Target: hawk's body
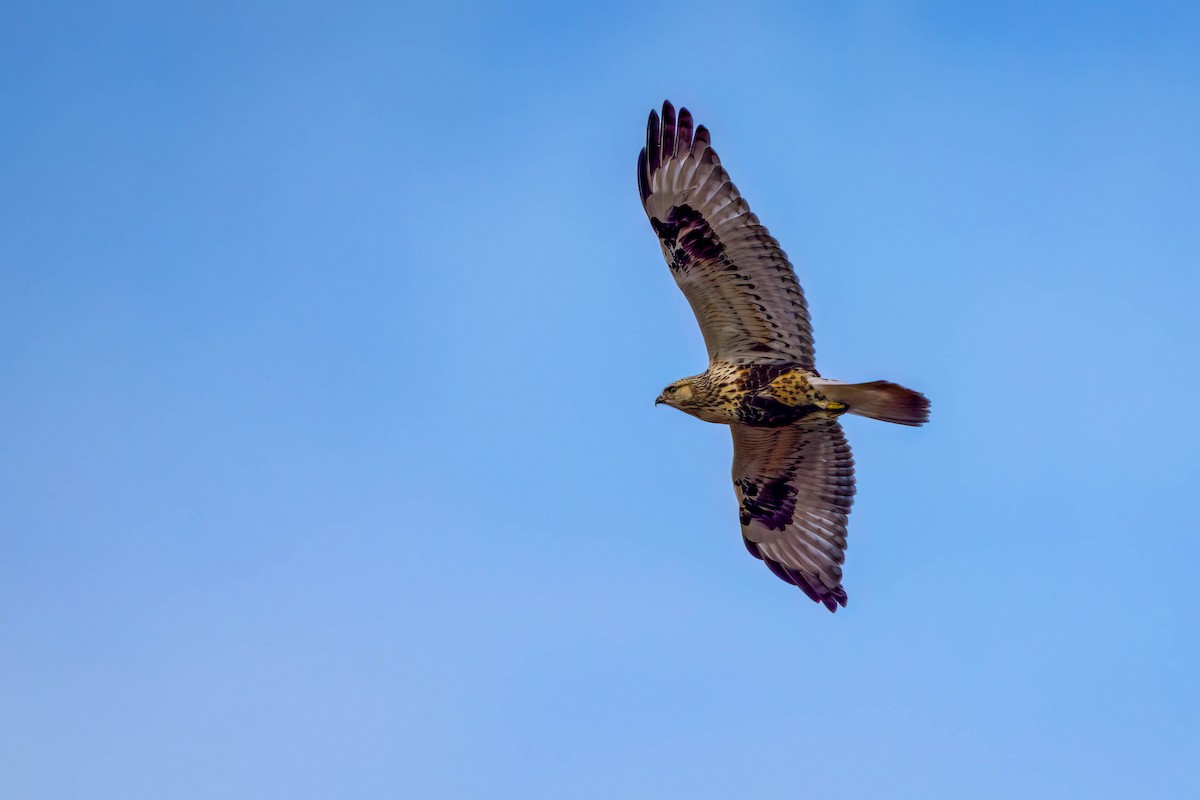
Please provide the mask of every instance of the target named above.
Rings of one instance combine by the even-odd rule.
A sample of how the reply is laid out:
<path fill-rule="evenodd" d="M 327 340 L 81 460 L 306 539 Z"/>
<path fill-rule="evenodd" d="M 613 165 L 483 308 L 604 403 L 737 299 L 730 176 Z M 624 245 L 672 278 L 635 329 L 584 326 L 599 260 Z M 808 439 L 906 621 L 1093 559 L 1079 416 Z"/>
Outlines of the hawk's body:
<path fill-rule="evenodd" d="M 796 422 L 819 411 L 843 412 L 844 405 L 831 402 L 811 384 L 812 373 L 793 365 L 777 364 L 759 364 L 739 365 L 719 361 L 702 374 L 690 379 L 696 398 L 687 410 L 704 421 L 725 424 L 739 423 L 767 427 L 775 427 Z"/>
<path fill-rule="evenodd" d="M 651 111 L 646 144 L 638 159 L 640 197 L 671 271 L 697 316 L 710 357 L 706 372 L 670 384 L 658 400 L 706 421 L 730 425 L 734 441 L 733 475 L 746 547 L 775 573 L 833 611 L 847 600 L 841 581 L 847 519 L 854 493 L 853 460 L 837 417 L 848 412 L 908 425 L 920 425 L 927 420 L 929 403 L 921 394 L 884 381 L 850 385 L 821 378 L 815 369 L 811 328 L 804 296 L 788 258 L 750 210 L 724 171 L 703 126 L 693 128 L 691 115 L 664 102 L 662 119 Z"/>

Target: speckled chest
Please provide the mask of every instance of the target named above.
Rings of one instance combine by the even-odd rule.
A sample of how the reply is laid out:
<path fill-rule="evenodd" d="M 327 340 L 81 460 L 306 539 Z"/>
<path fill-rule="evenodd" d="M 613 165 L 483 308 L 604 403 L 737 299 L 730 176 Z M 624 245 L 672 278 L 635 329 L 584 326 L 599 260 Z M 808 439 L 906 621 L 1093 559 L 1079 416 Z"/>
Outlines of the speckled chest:
<path fill-rule="evenodd" d="M 710 380 L 721 415 L 727 421 L 763 427 L 773 427 L 793 423 L 814 413 L 825 411 L 828 404 L 826 398 L 809 383 L 810 373 L 797 367 L 786 365 L 748 365 L 710 369 Z"/>

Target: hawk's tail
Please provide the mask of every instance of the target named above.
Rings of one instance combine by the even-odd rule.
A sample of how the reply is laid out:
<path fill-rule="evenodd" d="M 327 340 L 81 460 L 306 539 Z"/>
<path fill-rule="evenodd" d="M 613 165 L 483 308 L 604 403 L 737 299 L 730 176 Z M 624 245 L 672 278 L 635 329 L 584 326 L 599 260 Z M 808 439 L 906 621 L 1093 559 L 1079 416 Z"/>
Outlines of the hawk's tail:
<path fill-rule="evenodd" d="M 830 400 L 845 404 L 847 412 L 889 422 L 912 426 L 922 426 L 929 418 L 930 402 L 923 394 L 886 381 L 849 384 L 821 379 L 811 379 L 813 386 Z"/>

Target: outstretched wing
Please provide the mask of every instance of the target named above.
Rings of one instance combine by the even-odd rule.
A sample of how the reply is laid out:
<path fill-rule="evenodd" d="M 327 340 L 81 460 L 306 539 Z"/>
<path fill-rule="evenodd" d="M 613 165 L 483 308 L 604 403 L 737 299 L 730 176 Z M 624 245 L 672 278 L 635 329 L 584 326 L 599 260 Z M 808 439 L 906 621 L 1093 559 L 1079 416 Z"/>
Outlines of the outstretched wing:
<path fill-rule="evenodd" d="M 751 554 L 763 560 L 776 576 L 800 588 L 812 600 L 823 603 L 831 612 L 846 604 L 847 596 L 841 584 L 846 538 L 846 525 L 855 490 L 852 455 L 838 420 L 821 415 L 789 426 L 770 428 L 731 424 L 734 444 L 733 479 L 740 506 L 740 516 L 745 544 Z"/>
<path fill-rule="evenodd" d="M 753 214 L 723 168 L 703 125 L 693 129 L 692 115 L 682 108 L 677 118 L 670 102 L 664 102 L 662 120 L 651 110 L 647 132 L 647 144 L 638 157 L 638 177 L 641 200 L 672 272 L 696 315 L 706 343 L 710 360 L 737 363 L 794 363 L 813 371 L 814 358 L 810 319 L 803 294 L 791 264 L 777 242 Z"/>

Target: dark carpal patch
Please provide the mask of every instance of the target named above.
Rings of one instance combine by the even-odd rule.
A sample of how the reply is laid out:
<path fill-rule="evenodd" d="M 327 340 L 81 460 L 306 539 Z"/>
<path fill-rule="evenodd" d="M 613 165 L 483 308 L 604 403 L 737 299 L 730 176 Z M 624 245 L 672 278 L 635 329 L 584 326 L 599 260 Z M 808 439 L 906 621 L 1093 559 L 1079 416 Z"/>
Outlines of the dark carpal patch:
<path fill-rule="evenodd" d="M 670 208 L 666 221 L 650 218 L 651 225 L 670 255 L 670 267 L 674 272 L 687 271 L 695 262 L 721 259 L 724 253 L 724 247 L 715 233 L 699 211 L 686 204 Z"/>
<path fill-rule="evenodd" d="M 742 526 L 748 525 L 754 520 L 769 530 L 783 530 L 793 521 L 796 504 L 797 489 L 790 484 L 792 479 L 791 474 L 765 481 L 760 487 L 748 479 L 741 479 L 736 482 L 743 494 L 740 514 Z M 751 487 L 756 490 L 752 494 L 746 490 Z"/>

